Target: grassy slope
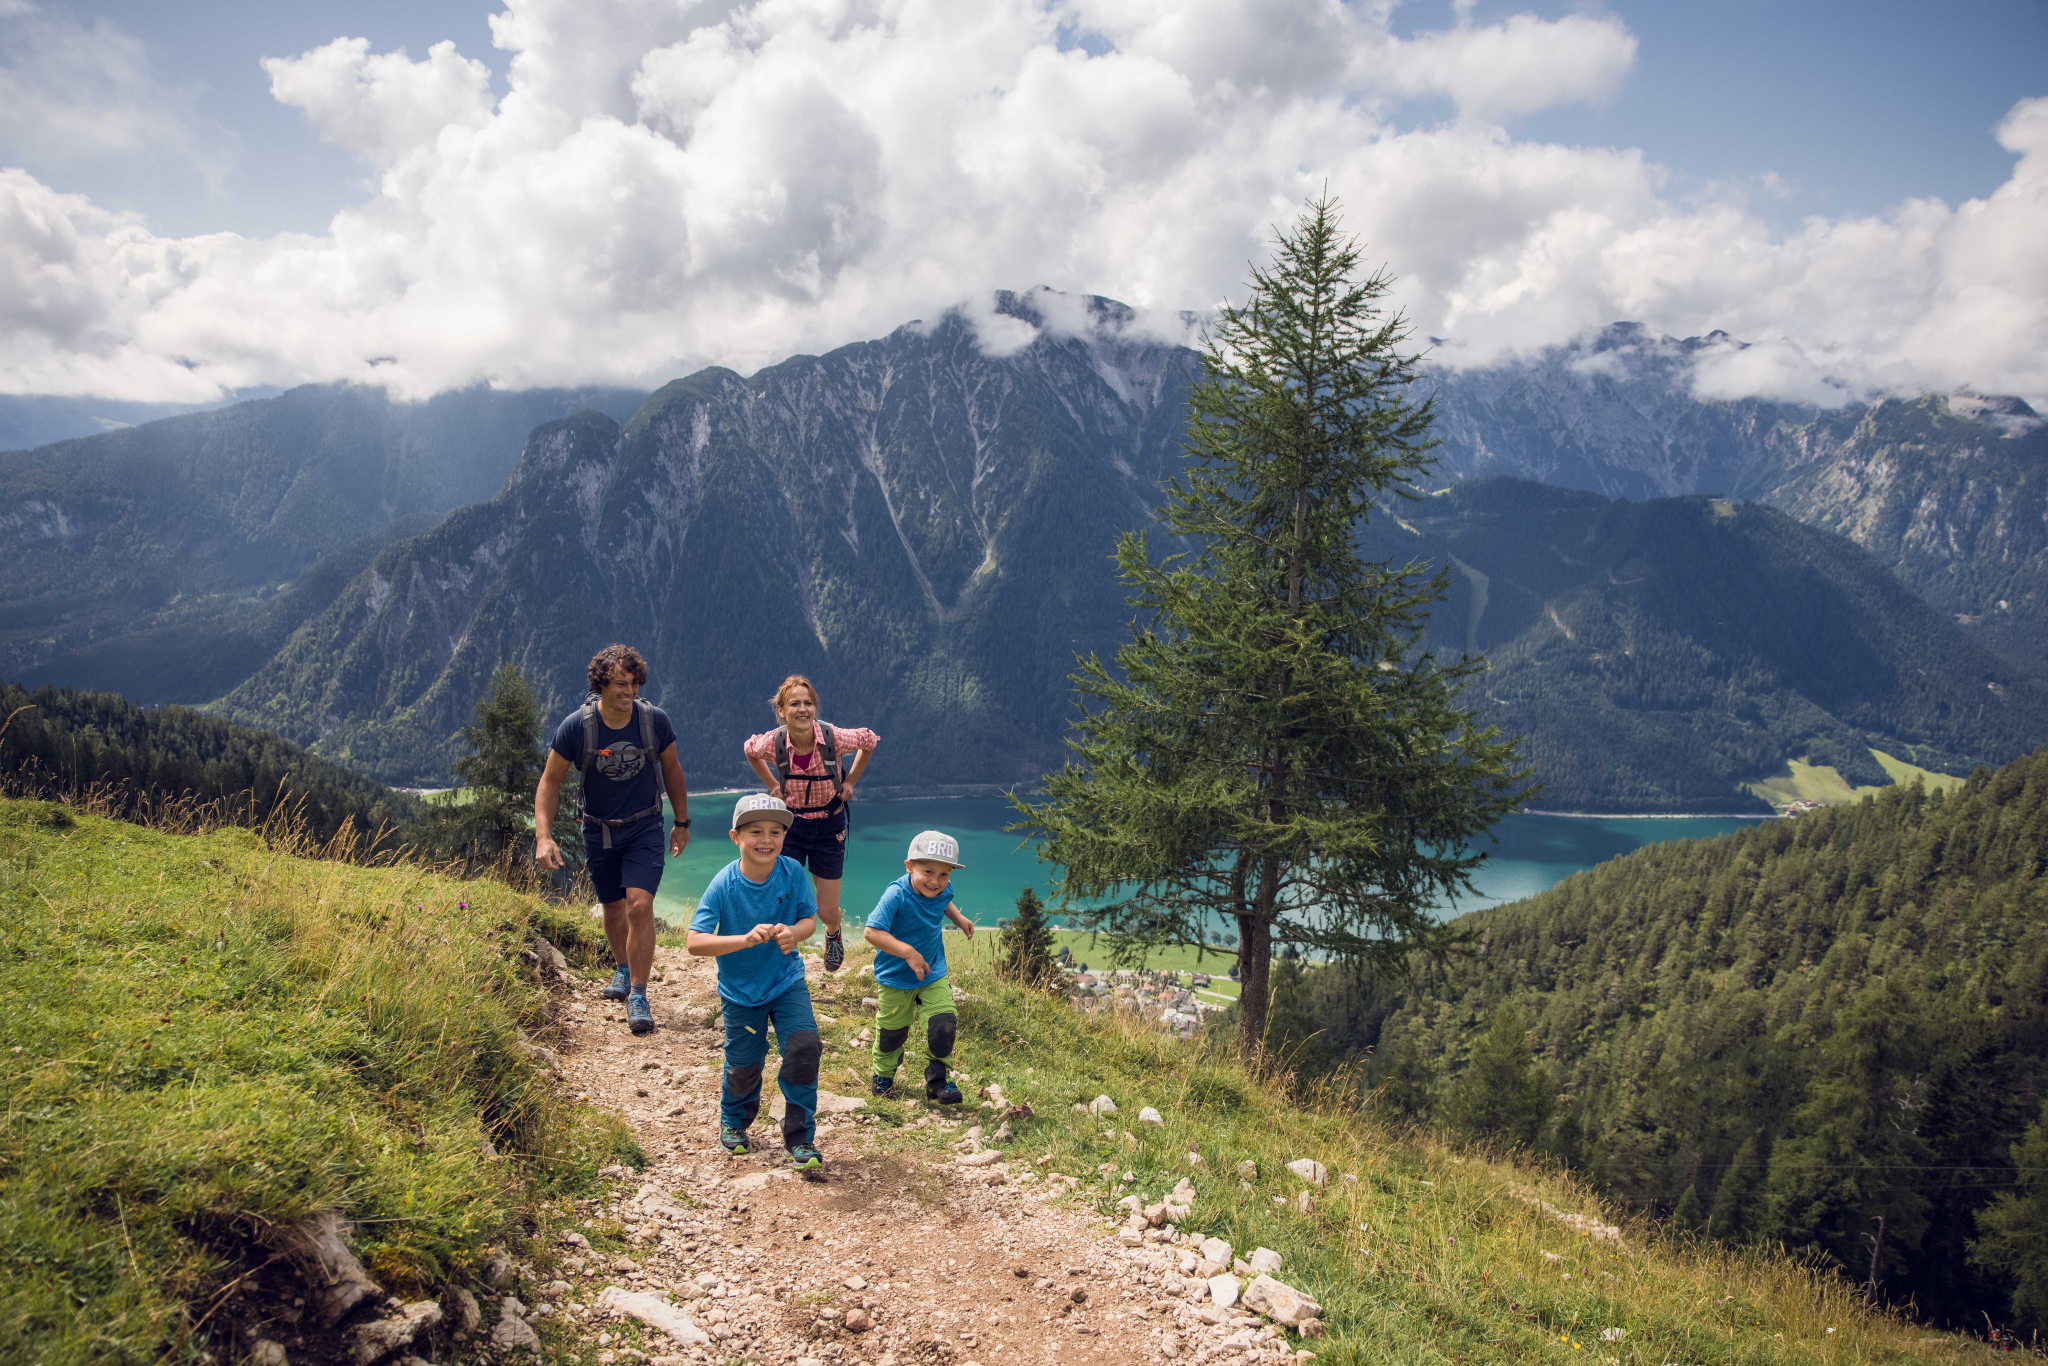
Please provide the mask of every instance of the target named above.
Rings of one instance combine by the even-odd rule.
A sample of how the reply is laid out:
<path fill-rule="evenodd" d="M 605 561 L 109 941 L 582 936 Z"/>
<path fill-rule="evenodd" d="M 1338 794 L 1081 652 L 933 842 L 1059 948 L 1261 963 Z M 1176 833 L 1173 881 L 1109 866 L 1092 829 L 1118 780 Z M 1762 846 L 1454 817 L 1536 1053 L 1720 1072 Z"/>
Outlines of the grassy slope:
<path fill-rule="evenodd" d="M 1326 1307 L 1331 1334 L 1313 1345 L 1322 1364 L 1493 1361 L 1623 1364 L 1964 1362 L 1991 1358 L 1987 1347 L 1864 1312 L 1856 1288 L 1773 1255 L 1722 1248 L 1642 1222 L 1625 1223 L 1624 1247 L 1596 1244 L 1514 1196 L 1527 1186 L 1560 1209 L 1598 1214 L 1597 1201 L 1564 1177 L 1400 1131 L 1359 1113 L 1255 1079 L 1209 1044 L 1182 1044 L 1108 1015 L 1085 1015 L 995 980 L 988 969 L 998 936 L 982 933 L 971 944 L 949 939 L 948 962 L 966 994 L 957 1062 L 977 1086 L 1000 1081 L 1008 1098 L 1029 1100 L 1038 1112 L 1019 1132 L 1017 1152 L 1050 1160 L 1032 1169 L 1087 1177 L 1075 1196 L 1107 1214 L 1126 1192 L 1154 1202 L 1186 1174 L 1200 1189 L 1190 1229 L 1227 1238 L 1244 1255 L 1255 1246 L 1272 1247 L 1286 1258 L 1281 1278 L 1315 1295 Z M 829 1026 L 825 1085 L 847 1089 L 864 1079 L 865 1050 L 850 1045 L 866 1016 L 857 1007 L 865 979 L 851 973 L 838 989 L 839 1023 Z M 913 1111 L 899 1102 L 875 1102 L 885 1142 L 939 1152 L 956 1134 L 896 1128 Z M 1284 1164 L 1302 1156 L 1325 1162 L 1331 1177 L 1310 1215 L 1274 1201 L 1304 1189 Z M 1120 1111 L 1106 1123 L 1072 1109 L 1102 1092 L 1113 1097 Z M 1258 1179 L 1241 1186 L 1232 1169 L 1247 1158 L 1257 1163 Z M 1145 1104 L 1162 1112 L 1162 1128 L 1135 1121 Z M 1627 1331 L 1618 1342 L 1601 1339 L 1613 1327 Z"/>
<path fill-rule="evenodd" d="M 185 1328 L 233 1267 L 261 1261 L 269 1232 L 314 1209 L 341 1208 L 358 1222 L 357 1251 L 390 1288 L 410 1295 L 474 1279 L 482 1250 L 551 1223 L 624 1145 L 622 1132 L 553 1105 L 518 1046 L 519 1030 L 543 1024 L 545 1000 L 516 951 L 536 931 L 575 946 L 589 930 L 523 896 L 412 870 L 374 870 L 284 857 L 239 831 L 183 839 L 25 802 L 0 802 L 0 1071 L 0 1360 L 148 1362 L 207 1344 Z M 1032 1170 L 1087 1177 L 1074 1196 L 1107 1213 L 1127 1190 L 1155 1199 L 1191 1170 L 1200 1188 L 1192 1228 L 1284 1254 L 1284 1277 L 1324 1301 L 1332 1333 L 1315 1345 L 1324 1363 L 1481 1361 L 1843 1363 L 1971 1360 L 1981 1348 L 1862 1313 L 1851 1287 L 1763 1254 L 1708 1248 L 1634 1224 L 1623 1250 L 1594 1245 L 1513 1196 L 1527 1182 L 1562 1209 L 1596 1209 L 1564 1179 L 1413 1137 L 1337 1106 L 1301 1102 L 1214 1051 L 1017 990 L 989 975 L 996 934 L 948 946 L 965 999 L 959 1067 L 1038 1107 L 1018 1138 Z M 825 1084 L 852 1091 L 865 1076 L 865 1050 L 852 1046 L 865 978 L 836 982 Z M 1299 1189 L 1282 1164 L 1301 1155 L 1323 1160 L 1333 1177 L 1310 1215 L 1273 1202 Z M 911 1106 L 874 1101 L 883 1144 L 937 1152 L 952 1135 L 900 1128 Z M 1070 1107 L 1108 1093 L 1122 1109 L 1107 1125 Z M 1158 1129 L 1134 1122 L 1146 1103 L 1166 1117 Z M 1241 1186 L 1231 1168 L 1248 1158 L 1259 1178 Z M 511 1155 L 486 1158 L 486 1136 Z"/>
<path fill-rule="evenodd" d="M 357 1222 L 357 1253 L 386 1289 L 411 1297 L 474 1280 L 484 1248 L 516 1239 L 548 1194 L 585 1185 L 629 1143 L 622 1129 L 555 1103 L 521 1037 L 544 1022 L 546 998 L 519 949 L 541 933 L 575 951 L 589 931 L 528 898 L 411 869 L 379 869 L 286 857 L 241 829 L 181 838 L 39 802 L 0 800 L 0 1360 L 62 1364 L 177 1361 L 216 1343 L 235 1306 L 193 1331 L 233 1273 L 266 1262 L 307 1214 L 335 1209 Z"/>
<path fill-rule="evenodd" d="M 1791 760 L 1785 774 L 1745 785 L 1749 791 L 1780 808 L 1801 800 L 1828 805 L 1847 804 L 1884 791 L 1882 786 L 1854 786 L 1832 767 Z M 1968 779 L 1924 769 L 1873 748 L 1869 752 L 1896 786 L 1919 780 L 1931 791 L 1961 788 Z"/>

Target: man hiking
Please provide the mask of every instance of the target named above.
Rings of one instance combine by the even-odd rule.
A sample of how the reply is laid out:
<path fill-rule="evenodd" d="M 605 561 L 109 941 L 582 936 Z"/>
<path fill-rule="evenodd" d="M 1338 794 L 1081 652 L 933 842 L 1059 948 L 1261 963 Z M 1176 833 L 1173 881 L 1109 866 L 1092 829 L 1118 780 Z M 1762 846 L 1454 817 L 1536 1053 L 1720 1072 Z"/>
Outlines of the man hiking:
<path fill-rule="evenodd" d="M 580 823 L 589 874 L 603 908 L 604 927 L 617 967 L 603 998 L 626 1001 L 630 1031 L 641 1035 L 655 1028 L 646 993 L 656 946 L 653 903 L 663 872 L 662 792 L 665 787 L 675 816 L 666 844 L 668 857 L 680 856 L 689 841 L 688 795 L 670 720 L 662 710 L 637 698 L 648 674 L 645 661 L 632 647 L 614 643 L 597 652 L 587 667 L 590 696 L 558 726 L 535 797 L 535 863 L 546 869 L 560 868 L 563 858 L 550 830 L 563 781 L 573 767 L 580 771 Z"/>

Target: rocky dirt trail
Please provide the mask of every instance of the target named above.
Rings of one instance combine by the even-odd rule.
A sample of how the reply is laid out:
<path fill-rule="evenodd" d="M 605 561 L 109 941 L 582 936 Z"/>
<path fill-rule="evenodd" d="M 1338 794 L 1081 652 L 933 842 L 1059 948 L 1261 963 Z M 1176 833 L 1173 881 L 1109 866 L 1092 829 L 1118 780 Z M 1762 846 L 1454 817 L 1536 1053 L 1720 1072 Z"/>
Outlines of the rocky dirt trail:
<path fill-rule="evenodd" d="M 850 1077 L 867 1073 L 862 1055 L 828 1045 L 820 1083 L 854 1093 L 821 1102 L 818 1141 L 827 1165 L 815 1180 L 790 1171 L 766 1109 L 751 1133 L 766 1149 L 733 1158 L 716 1145 L 723 1028 L 705 1021 L 717 1003 L 714 964 L 665 947 L 650 996 L 659 1028 L 639 1038 L 626 1031 L 622 1006 L 601 1000 L 597 985 L 575 978 L 560 1066 L 573 1088 L 627 1118 L 651 1160 L 644 1172 L 628 1173 L 618 1202 L 587 1210 L 586 1233 L 615 1219 L 625 1228 L 626 1254 L 591 1249 L 573 1232 L 560 1248 L 559 1279 L 534 1288 L 541 1303 L 506 1308 L 561 1321 L 571 1342 L 564 1357 L 580 1362 L 797 1363 L 801 1366 L 996 1366 L 1000 1363 L 1272 1362 L 1296 1357 L 1283 1335 L 1240 1307 L 1219 1306 L 1200 1280 L 1183 1280 L 1189 1249 L 1111 1232 L 1097 1213 L 1061 1204 L 1064 1185 L 1021 1144 L 983 1150 L 973 1126 L 991 1111 L 914 1106 L 906 1126 L 959 1131 L 935 1152 L 907 1153 L 881 1137 Z M 833 1011 L 812 960 L 814 996 L 824 1019 Z M 772 1055 L 763 1092 L 774 1097 Z"/>

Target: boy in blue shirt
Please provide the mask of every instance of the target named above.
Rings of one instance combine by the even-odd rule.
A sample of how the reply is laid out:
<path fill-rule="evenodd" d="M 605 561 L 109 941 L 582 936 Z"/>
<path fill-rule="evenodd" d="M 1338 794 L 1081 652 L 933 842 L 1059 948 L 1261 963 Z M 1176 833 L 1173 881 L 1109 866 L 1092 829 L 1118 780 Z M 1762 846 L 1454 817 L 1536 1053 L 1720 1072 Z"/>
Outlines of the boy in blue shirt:
<path fill-rule="evenodd" d="M 913 838 L 905 864 L 906 874 L 888 886 L 866 924 L 863 938 L 877 950 L 874 966 L 881 1002 L 874 1045 L 872 1091 L 876 1096 L 890 1095 L 910 1030 L 921 1019 L 925 1027 L 929 1060 L 924 1074 L 926 1097 L 941 1104 L 956 1105 L 963 1101 L 959 1089 L 948 1081 L 947 1061 L 957 1038 L 957 1015 L 945 958 L 942 925 L 950 919 L 971 941 L 974 925 L 952 905 L 951 873 L 959 867 L 957 841 L 939 831 L 925 831 Z"/>
<path fill-rule="evenodd" d="M 785 1151 L 799 1170 L 818 1170 L 823 1164 L 815 1144 L 815 1114 L 822 1047 L 797 945 L 814 933 L 817 908 L 811 882 L 800 865 L 780 853 L 793 814 L 779 798 L 752 793 L 735 803 L 730 834 L 741 856 L 713 878 L 691 918 L 686 946 L 692 955 L 717 957 L 719 989 L 727 1038 L 722 1088 L 720 1144 L 732 1155 L 748 1152 L 746 1132 L 759 1111 L 769 1029 L 772 1025 L 782 1057 L 778 1083 L 786 1104 L 782 1127 Z"/>

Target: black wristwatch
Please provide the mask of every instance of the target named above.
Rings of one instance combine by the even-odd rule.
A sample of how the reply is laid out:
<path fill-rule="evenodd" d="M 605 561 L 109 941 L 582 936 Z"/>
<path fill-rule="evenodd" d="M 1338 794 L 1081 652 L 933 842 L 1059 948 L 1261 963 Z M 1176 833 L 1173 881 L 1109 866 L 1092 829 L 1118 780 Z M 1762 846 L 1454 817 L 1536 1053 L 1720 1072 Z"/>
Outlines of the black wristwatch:
<path fill-rule="evenodd" d="M 691 825 L 690 819 L 687 818 L 672 822 L 675 828 L 689 829 Z"/>

